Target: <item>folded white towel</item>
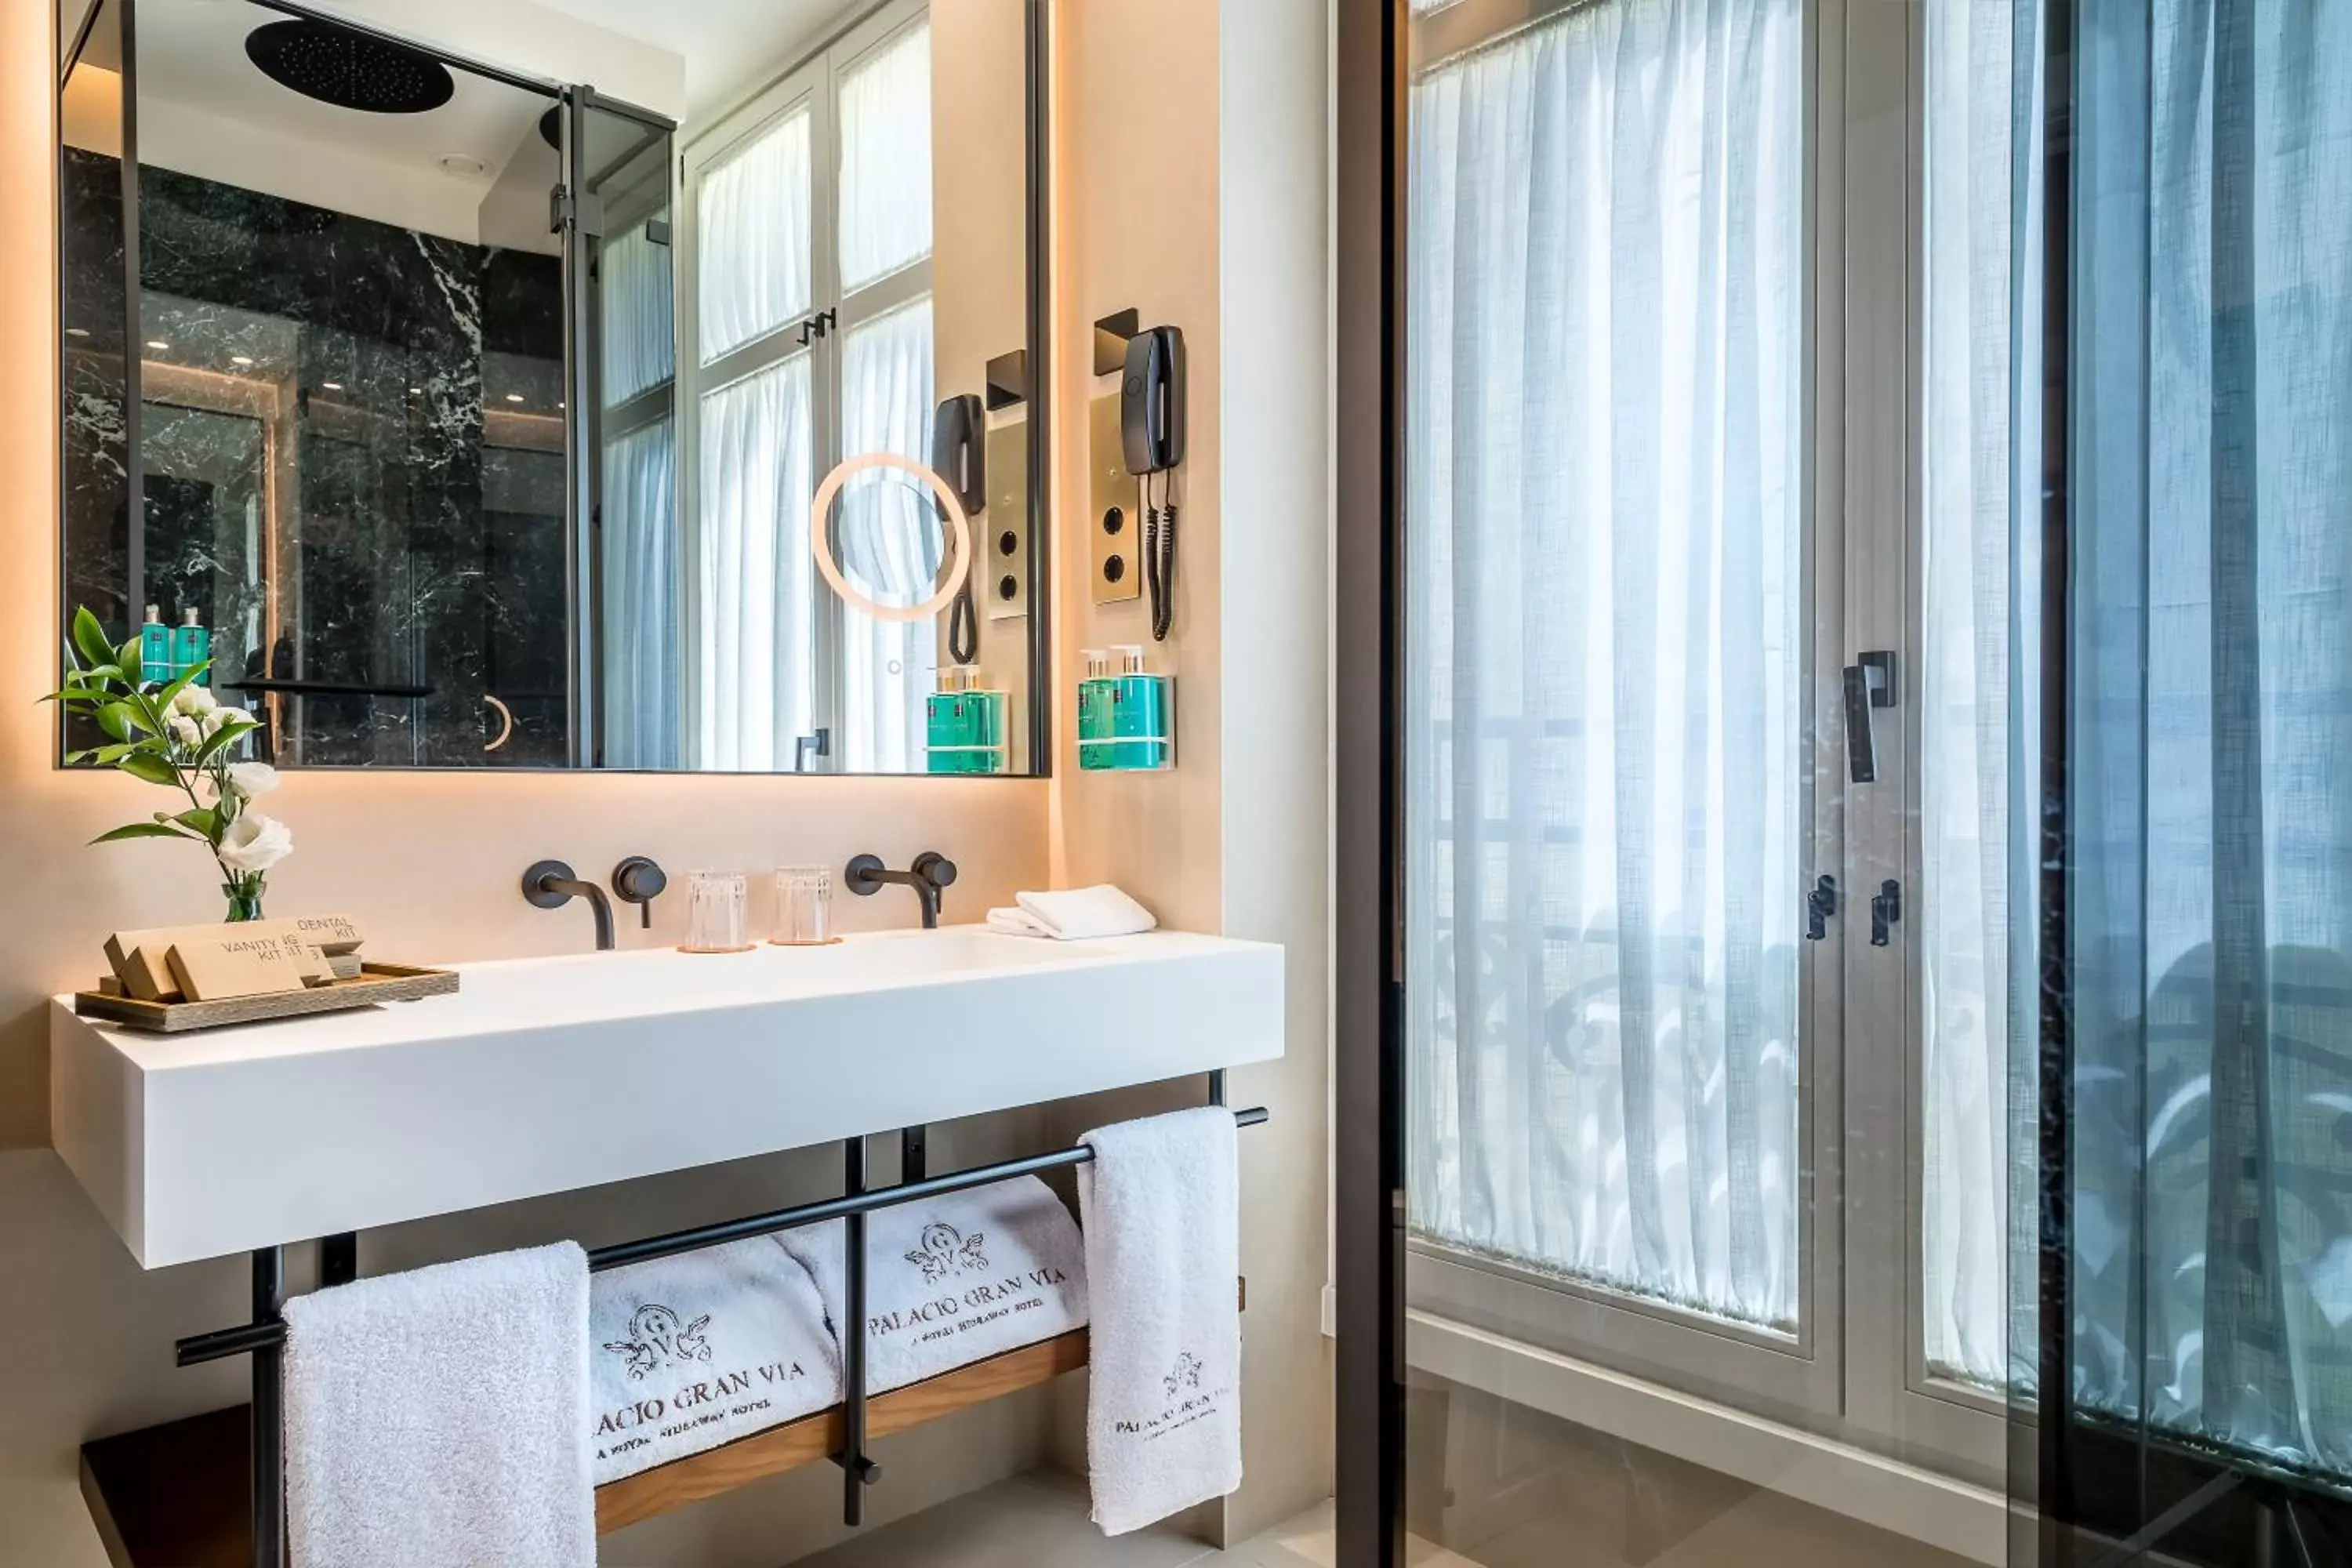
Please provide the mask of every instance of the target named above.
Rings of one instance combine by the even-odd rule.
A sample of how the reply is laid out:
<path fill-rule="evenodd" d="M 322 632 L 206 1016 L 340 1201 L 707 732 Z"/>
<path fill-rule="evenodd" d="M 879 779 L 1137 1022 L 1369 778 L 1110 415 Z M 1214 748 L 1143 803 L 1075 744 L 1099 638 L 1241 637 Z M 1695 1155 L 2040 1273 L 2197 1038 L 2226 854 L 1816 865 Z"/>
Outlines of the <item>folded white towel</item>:
<path fill-rule="evenodd" d="M 1087 1445 L 1094 1520 L 1108 1536 L 1124 1533 L 1237 1489 L 1243 1477 L 1239 1406 L 1238 1190 L 1235 1122 L 1230 1110 L 1211 1107 L 1118 1124 L 1084 1135 L 1096 1158 L 1078 1168 L 1078 1189 L 1095 1319 L 1091 1339 Z"/>
<path fill-rule="evenodd" d="M 839 1401 L 842 1387 L 838 1351 L 809 1271 L 768 1236 L 596 1274 L 592 1279 L 590 1312 L 593 1403 L 589 1420 L 595 1481 L 604 1484 L 815 1412 Z"/>
<path fill-rule="evenodd" d="M 286 1483 L 291 1562 L 315 1568 L 591 1568 L 596 1557 L 588 1451 L 588 1277 L 584 1252 L 569 1242 L 357 1281 L 291 1299 L 285 1307 Z"/>
<path fill-rule="evenodd" d="M 1154 930 L 1158 923 L 1151 912 L 1114 885 L 1101 884 L 1085 888 L 1015 894 L 1017 907 L 991 909 L 986 915 L 989 928 L 1001 933 L 1065 940 L 1084 940 L 1136 933 Z"/>
<path fill-rule="evenodd" d="M 870 1394 L 896 1388 L 1083 1326 L 1088 1320 L 1083 1247 L 1068 1211 L 1042 1182 L 1032 1175 L 940 1199 L 882 1209 L 867 1216 L 866 1385 Z M 837 1332 L 844 1330 L 844 1227 L 837 1221 L 784 1233 L 780 1238 L 813 1276 Z"/>

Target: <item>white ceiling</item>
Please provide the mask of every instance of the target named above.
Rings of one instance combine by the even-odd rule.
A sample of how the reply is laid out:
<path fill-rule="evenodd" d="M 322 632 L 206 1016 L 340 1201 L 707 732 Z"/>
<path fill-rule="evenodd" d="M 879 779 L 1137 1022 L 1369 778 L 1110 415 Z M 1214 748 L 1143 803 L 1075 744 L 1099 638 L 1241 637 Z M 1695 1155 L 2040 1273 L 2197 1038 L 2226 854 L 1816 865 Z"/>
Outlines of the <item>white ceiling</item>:
<path fill-rule="evenodd" d="M 685 58 L 688 122 L 699 121 L 726 108 L 736 95 L 775 76 L 847 18 L 870 8 L 874 0 L 538 0 L 539 4 L 618 34 L 680 55 Z"/>

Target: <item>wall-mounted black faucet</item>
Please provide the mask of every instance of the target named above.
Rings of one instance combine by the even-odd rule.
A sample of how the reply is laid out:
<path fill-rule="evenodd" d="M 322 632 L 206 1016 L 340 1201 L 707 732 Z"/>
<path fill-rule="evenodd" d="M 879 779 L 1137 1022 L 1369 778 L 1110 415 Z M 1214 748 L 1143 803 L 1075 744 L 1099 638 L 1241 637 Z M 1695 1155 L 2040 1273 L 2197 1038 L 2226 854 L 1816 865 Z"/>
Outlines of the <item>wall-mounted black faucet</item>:
<path fill-rule="evenodd" d="M 524 872 L 520 885 L 526 900 L 538 909 L 557 909 L 578 896 L 590 901 L 594 920 L 596 950 L 612 951 L 615 943 L 612 907 L 602 887 L 577 879 L 569 864 L 551 859 L 535 863 Z"/>
<path fill-rule="evenodd" d="M 953 862 L 936 851 L 924 851 L 917 856 L 907 871 L 891 871 L 878 856 L 862 853 L 847 863 L 844 881 L 848 891 L 858 896 L 872 896 L 887 885 L 904 885 L 915 889 L 921 905 L 921 924 L 926 930 L 938 928 L 942 890 L 956 879 L 957 868 Z"/>
<path fill-rule="evenodd" d="M 667 874 L 650 857 L 636 855 L 625 858 L 615 866 L 610 878 L 614 896 L 623 901 L 638 905 L 641 914 L 641 929 L 651 930 L 651 902 L 667 889 Z"/>

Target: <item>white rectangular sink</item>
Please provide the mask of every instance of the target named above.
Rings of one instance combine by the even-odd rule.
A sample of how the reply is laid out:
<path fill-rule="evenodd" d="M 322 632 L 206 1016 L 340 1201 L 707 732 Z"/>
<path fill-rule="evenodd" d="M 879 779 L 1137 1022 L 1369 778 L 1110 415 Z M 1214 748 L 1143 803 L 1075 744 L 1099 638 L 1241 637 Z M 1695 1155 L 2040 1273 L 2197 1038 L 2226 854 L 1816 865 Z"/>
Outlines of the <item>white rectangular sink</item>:
<path fill-rule="evenodd" d="M 51 1005 L 53 1129 L 58 1152 L 144 1268 L 166 1265 L 1278 1058 L 1283 1050 L 1283 964 L 1278 946 L 1175 932 L 1060 944 L 957 927 L 855 937 L 835 945 L 711 955 L 660 950 L 466 964 L 457 994 L 383 1007 L 164 1037 L 79 1018 L 65 996 Z"/>

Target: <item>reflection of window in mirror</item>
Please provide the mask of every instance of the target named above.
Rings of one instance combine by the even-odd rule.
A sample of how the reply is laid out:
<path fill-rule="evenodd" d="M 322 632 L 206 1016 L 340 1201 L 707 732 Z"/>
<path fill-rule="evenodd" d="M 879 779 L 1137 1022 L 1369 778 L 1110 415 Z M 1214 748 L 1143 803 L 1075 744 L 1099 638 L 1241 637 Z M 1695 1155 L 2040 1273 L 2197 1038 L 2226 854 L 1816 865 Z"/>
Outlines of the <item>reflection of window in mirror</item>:
<path fill-rule="evenodd" d="M 697 463 L 688 491 L 693 520 L 688 617 L 694 713 L 689 749 L 693 766 L 917 773 L 926 768 L 925 706 L 941 660 L 940 616 L 892 622 L 849 610 L 829 592 L 813 564 L 808 508 L 818 480 L 846 455 L 887 451 L 928 463 L 940 332 L 933 310 L 933 26 L 928 6 L 908 3 L 884 6 L 803 68 L 695 140 L 685 161 L 691 240 Z M 930 496 L 894 470 L 852 477 L 828 519 L 831 549 L 851 587 L 877 603 L 905 608 L 930 599 L 942 567 L 945 534 Z"/>

